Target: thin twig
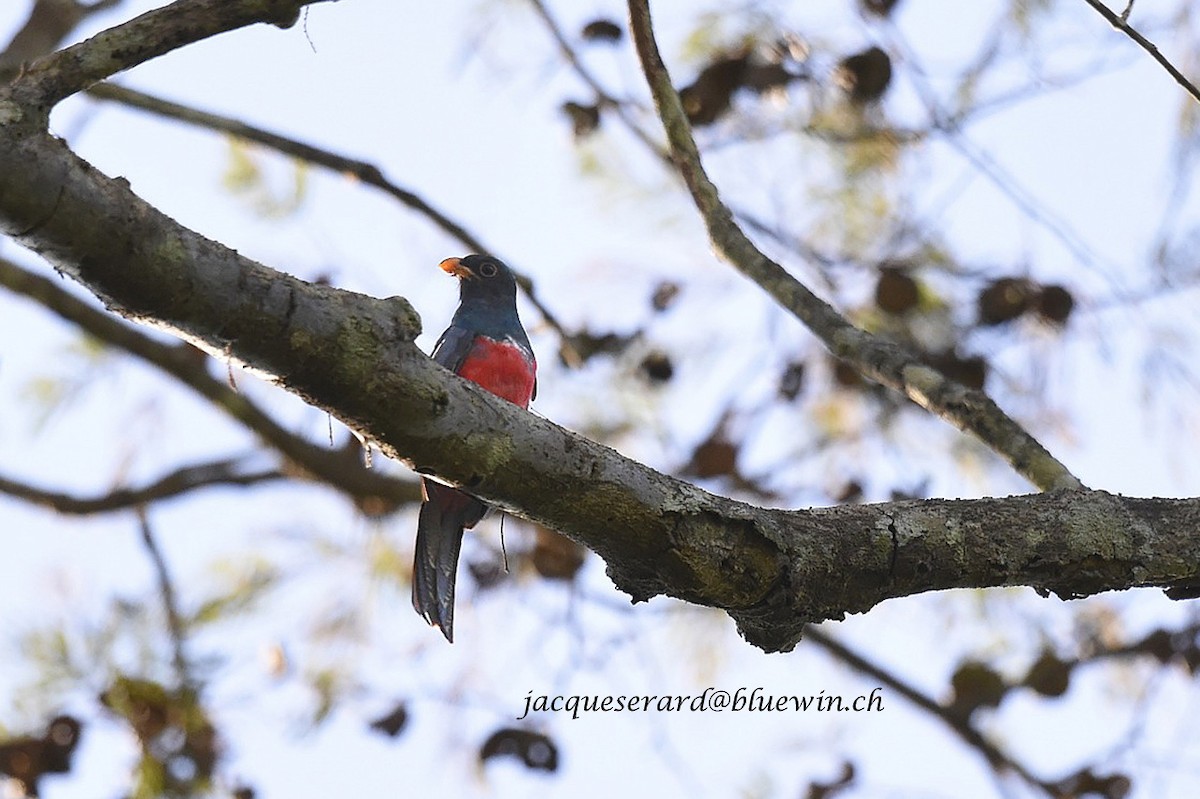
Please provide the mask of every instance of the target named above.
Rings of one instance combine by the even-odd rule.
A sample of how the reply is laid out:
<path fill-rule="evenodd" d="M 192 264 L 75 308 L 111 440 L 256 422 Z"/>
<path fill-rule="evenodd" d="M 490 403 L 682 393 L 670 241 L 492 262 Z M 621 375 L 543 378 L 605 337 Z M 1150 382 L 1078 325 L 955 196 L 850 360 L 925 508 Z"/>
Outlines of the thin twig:
<path fill-rule="evenodd" d="M 628 111 L 627 104 L 620 101 L 607 91 L 596 77 L 584 64 L 549 11 L 543 0 L 530 0 L 531 4 L 553 38 L 564 58 L 579 78 L 591 88 L 599 105 L 613 109 L 627 129 L 668 166 L 672 164 L 669 152 L 649 133 L 640 126 Z"/>
<path fill-rule="evenodd" d="M 178 608 L 176 595 L 165 559 L 154 537 L 145 508 L 139 508 L 138 515 L 139 527 L 142 541 L 156 572 L 160 593 L 172 645 L 172 660 L 180 685 L 189 686 L 193 683 L 185 653 L 186 643 L 185 630 Z"/>
<path fill-rule="evenodd" d="M 641 126 L 630 111 L 629 104 L 616 99 L 586 66 L 542 0 L 529 0 L 557 45 L 563 57 L 576 74 L 594 93 L 594 100 L 598 106 L 614 109 L 618 119 L 633 136 L 664 165 L 671 175 L 678 175 L 670 152 L 663 144 Z M 733 208 L 735 217 L 756 231 L 770 237 L 779 244 L 795 251 L 807 261 L 821 266 L 814 271 L 826 285 L 831 285 L 830 280 L 823 268 L 831 265 L 835 259 L 822 253 L 799 237 L 791 236 L 761 220 L 756 214 L 741 208 Z M 813 132 L 814 137 L 835 139 L 838 134 L 819 135 Z M 872 131 L 870 135 L 878 135 L 880 131 Z"/>
<path fill-rule="evenodd" d="M 1098 271 L 1101 265 L 1099 258 L 1066 221 L 1047 207 L 1031 192 L 1010 174 L 982 147 L 973 143 L 963 129 L 967 118 L 963 109 L 950 114 L 942 109 L 938 94 L 920 66 L 918 56 L 897 31 L 893 31 L 893 44 L 904 52 L 906 62 L 912 67 L 913 84 L 927 109 L 932 129 L 940 132 L 948 143 L 1016 207 L 1028 219 L 1051 235 L 1082 264 Z"/>
<path fill-rule="evenodd" d="M 1136 43 L 1167 71 L 1176 82 L 1196 100 L 1200 102 L 1200 89 L 1183 75 L 1159 50 L 1159 49 L 1126 21 L 1134 3 L 1130 2 L 1122 14 L 1118 14 L 1109 9 L 1099 0 L 1084 0 L 1115 28 L 1124 33 Z"/>
<path fill-rule="evenodd" d="M 638 54 L 666 132 L 672 156 L 705 223 L 715 251 L 771 295 L 823 341 L 832 354 L 851 363 L 863 374 L 900 392 L 939 417 L 972 434 L 1007 460 L 1015 470 L 1041 488 L 1079 488 L 1082 482 L 983 392 L 965 388 L 928 366 L 894 342 L 874 336 L 855 326 L 780 266 L 761 252 L 737 225 L 729 208 L 721 202 L 717 189 L 705 172 L 688 121 L 655 42 L 647 0 L 629 0 L 631 27 Z"/>
<path fill-rule="evenodd" d="M 8 45 L 0 52 L 0 83 L 5 83 L 19 71 L 22 65 L 55 50 L 79 23 L 91 15 L 117 6 L 125 0 L 99 0 L 89 5 L 73 1 L 66 4 L 60 0 L 35 0 L 24 25 L 11 37 Z"/>
<path fill-rule="evenodd" d="M 115 102 L 160 116 L 229 135 L 259 144 L 291 157 L 352 177 L 387 194 L 412 210 L 425 216 L 439 228 L 473 252 L 497 254 L 461 224 L 414 192 L 387 179 L 376 165 L 340 154 L 225 116 L 193 108 L 110 82 L 105 82 L 91 87 L 86 92 L 94 98 Z M 568 347 L 571 337 L 557 317 L 538 297 L 533 279 L 517 270 L 518 283 L 531 304 Z M 515 265 L 505 257 L 506 262 L 512 269 Z"/>
<path fill-rule="evenodd" d="M 33 486 L 0 475 L 0 493 L 69 515 L 88 515 L 129 509 L 172 498 L 209 486 L 235 486 L 242 487 L 288 478 L 282 471 L 274 469 L 245 472 L 239 471 L 237 460 L 221 460 L 213 462 L 181 467 L 140 488 L 119 488 L 99 496 L 85 497 Z"/>
<path fill-rule="evenodd" d="M 965 719 L 953 713 L 950 709 L 838 641 L 817 627 L 810 626 L 805 629 L 803 640 L 818 646 L 855 670 L 880 682 L 913 704 L 945 723 L 969 746 L 979 752 L 994 769 L 1012 771 L 1032 786 L 1052 794 L 1056 793 L 1051 785 L 1033 775 L 1028 769 L 986 738 Z"/>
<path fill-rule="evenodd" d="M 149 363 L 177 379 L 238 421 L 298 467 L 304 476 L 314 477 L 362 502 L 380 501 L 391 506 L 420 501 L 420 488 L 415 480 L 397 478 L 356 466 L 354 457 L 316 445 L 282 427 L 257 405 L 208 373 L 204 354 L 187 344 L 168 344 L 157 341 L 129 324 L 82 301 L 53 281 L 29 271 L 6 259 L 0 258 L 0 285 L 34 300 L 93 336 Z"/>

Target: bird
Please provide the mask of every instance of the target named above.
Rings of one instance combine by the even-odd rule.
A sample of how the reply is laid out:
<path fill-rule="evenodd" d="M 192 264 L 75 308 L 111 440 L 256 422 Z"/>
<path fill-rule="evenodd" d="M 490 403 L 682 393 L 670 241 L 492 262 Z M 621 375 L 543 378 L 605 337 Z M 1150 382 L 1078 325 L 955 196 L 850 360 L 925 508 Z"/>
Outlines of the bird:
<path fill-rule="evenodd" d="M 450 324 L 431 352 L 435 362 L 492 393 L 524 409 L 536 395 L 536 359 L 516 309 L 516 280 L 513 271 L 497 258 L 481 253 L 441 260 L 439 269 L 459 279 L 459 304 Z M 472 495 L 422 475 L 422 502 L 418 517 L 411 598 L 415 611 L 452 642 L 456 571 L 464 529 L 473 528 L 489 510 L 488 505 Z"/>

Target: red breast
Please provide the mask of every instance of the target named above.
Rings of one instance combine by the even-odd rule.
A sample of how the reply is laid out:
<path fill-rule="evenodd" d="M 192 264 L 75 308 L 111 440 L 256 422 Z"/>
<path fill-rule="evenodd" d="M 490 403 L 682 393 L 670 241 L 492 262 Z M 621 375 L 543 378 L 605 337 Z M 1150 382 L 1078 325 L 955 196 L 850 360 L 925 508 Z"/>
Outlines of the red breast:
<path fill-rule="evenodd" d="M 480 335 L 475 338 L 470 350 L 458 371 L 459 375 L 479 385 L 494 394 L 523 408 L 527 408 L 531 400 L 535 384 L 536 364 L 531 354 L 514 344 Z"/>

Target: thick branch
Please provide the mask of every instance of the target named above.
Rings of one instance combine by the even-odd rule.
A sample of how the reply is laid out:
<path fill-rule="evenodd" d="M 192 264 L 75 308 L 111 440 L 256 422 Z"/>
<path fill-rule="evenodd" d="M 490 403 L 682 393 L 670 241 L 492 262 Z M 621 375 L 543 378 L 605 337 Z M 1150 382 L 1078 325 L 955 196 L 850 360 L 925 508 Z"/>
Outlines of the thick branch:
<path fill-rule="evenodd" d="M 865 610 L 884 599 L 933 589 L 1026 584 L 1072 596 L 1137 585 L 1171 586 L 1200 580 L 1200 502 L 1119 499 L 1103 493 L 1058 492 L 1034 497 L 847 507 L 809 511 L 763 510 L 705 493 L 503 402 L 441 369 L 411 343 L 419 327 L 413 309 L 402 299 L 383 300 L 309 284 L 259 265 L 172 222 L 118 182 L 103 177 L 47 133 L 20 135 L 0 125 L 0 224 L 25 245 L 40 252 L 128 316 L 154 320 L 218 351 L 229 352 L 378 442 L 384 452 L 467 487 L 482 497 L 570 535 L 602 554 L 616 583 L 639 600 L 660 593 L 728 609 L 748 638 L 766 650 L 792 647 L 805 623 Z M 33 230 L 14 228 L 45 195 L 57 198 L 52 210 Z"/>
<path fill-rule="evenodd" d="M 728 208 L 720 200 L 717 189 L 705 173 L 685 113 L 655 43 L 647 0 L 629 0 L 631 27 L 639 56 L 667 134 L 671 153 L 704 220 L 716 251 L 761 287 L 816 334 L 834 355 L 855 365 L 862 373 L 904 394 L 928 410 L 978 438 L 1011 463 L 1016 470 L 1040 488 L 1079 488 L 1082 484 L 1038 442 L 1006 414 L 983 392 L 967 389 L 928 366 L 896 344 L 858 329 L 757 248 L 736 225 Z"/>
<path fill-rule="evenodd" d="M 179 0 L 169 5 L 143 14 L 125 23 L 106 30 L 87 40 L 37 60 L 14 82 L 21 87 L 21 98 L 28 110 L 46 114 L 53 105 L 101 80 L 184 46 L 238 28 L 262 22 L 288 27 L 294 24 L 302 7 L 327 0 Z"/>

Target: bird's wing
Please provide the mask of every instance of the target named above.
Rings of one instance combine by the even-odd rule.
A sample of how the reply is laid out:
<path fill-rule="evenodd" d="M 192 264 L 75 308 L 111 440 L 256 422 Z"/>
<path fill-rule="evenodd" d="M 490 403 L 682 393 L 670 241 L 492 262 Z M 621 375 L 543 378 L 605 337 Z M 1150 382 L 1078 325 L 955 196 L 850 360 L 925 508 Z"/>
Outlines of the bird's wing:
<path fill-rule="evenodd" d="M 438 363 L 457 374 L 471 349 L 475 338 L 474 333 L 462 327 L 451 325 L 444 332 L 435 345 L 432 354 L 433 359 Z"/>

